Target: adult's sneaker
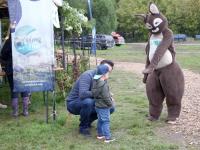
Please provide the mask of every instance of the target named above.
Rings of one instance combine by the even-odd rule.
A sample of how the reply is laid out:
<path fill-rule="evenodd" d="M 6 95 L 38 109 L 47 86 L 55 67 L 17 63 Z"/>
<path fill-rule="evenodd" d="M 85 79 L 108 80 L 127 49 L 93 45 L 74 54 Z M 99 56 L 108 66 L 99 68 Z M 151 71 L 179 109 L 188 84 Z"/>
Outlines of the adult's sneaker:
<path fill-rule="evenodd" d="M 79 129 L 79 133 L 84 136 L 87 137 L 91 137 L 91 135 L 89 129 L 85 128 L 87 129 Z"/>

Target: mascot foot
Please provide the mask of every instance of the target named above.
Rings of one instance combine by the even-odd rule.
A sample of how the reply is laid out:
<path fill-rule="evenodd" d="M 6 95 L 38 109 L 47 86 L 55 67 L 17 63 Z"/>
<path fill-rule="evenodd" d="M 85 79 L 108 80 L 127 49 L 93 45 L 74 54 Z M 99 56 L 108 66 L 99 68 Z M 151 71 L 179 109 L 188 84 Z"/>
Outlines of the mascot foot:
<path fill-rule="evenodd" d="M 168 119 L 167 118 L 166 123 L 171 124 L 173 125 L 178 123 L 178 118 L 174 118 L 176 119 Z"/>
<path fill-rule="evenodd" d="M 148 120 L 154 122 L 152 121 L 157 121 L 158 119 L 151 116 L 147 116 L 147 118 Z"/>

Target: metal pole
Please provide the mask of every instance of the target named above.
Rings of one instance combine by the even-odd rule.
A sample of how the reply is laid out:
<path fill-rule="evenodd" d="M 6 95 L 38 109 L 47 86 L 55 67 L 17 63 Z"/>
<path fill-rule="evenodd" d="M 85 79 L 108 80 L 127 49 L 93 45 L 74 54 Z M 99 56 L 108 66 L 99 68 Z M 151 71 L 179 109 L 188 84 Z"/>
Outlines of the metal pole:
<path fill-rule="evenodd" d="M 96 59 L 96 31 L 95 24 L 92 28 L 92 38 L 91 49 L 90 53 L 94 55 Z M 92 0 L 88 0 L 88 6 L 89 16 L 89 20 L 92 20 L 93 16 L 92 15 Z"/>
<path fill-rule="evenodd" d="M 93 17 L 92 16 L 92 14 L 91 1 L 92 0 L 88 0 L 88 4 L 89 14 L 89 19 L 90 21 Z"/>
<path fill-rule="evenodd" d="M 44 91 L 44 96 L 46 108 L 46 123 L 48 123 L 48 116 L 49 118 L 48 113 L 48 91 Z"/>
<path fill-rule="evenodd" d="M 53 119 L 55 122 L 56 118 L 56 98 L 55 91 L 53 91 Z"/>
<path fill-rule="evenodd" d="M 61 15 L 61 40 L 62 50 L 63 54 L 62 52 L 63 58 L 63 66 L 64 70 L 66 70 L 66 66 L 65 57 L 64 42 L 65 42 L 64 39 L 64 17 L 62 13 Z"/>

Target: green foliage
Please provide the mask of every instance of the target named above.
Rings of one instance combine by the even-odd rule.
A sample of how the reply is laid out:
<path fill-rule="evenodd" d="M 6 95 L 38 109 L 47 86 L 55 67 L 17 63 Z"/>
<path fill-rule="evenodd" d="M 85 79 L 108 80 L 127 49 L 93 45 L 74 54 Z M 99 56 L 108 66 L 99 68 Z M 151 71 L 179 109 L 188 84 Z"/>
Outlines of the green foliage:
<path fill-rule="evenodd" d="M 65 98 L 67 93 L 69 93 L 70 89 L 71 89 L 73 84 L 80 74 L 85 71 L 88 70 L 89 58 L 85 56 L 81 56 L 80 58 L 79 56 L 79 60 L 76 60 L 76 64 L 73 64 L 76 65 L 76 70 L 74 70 L 73 65 L 70 65 L 68 63 L 68 70 L 64 70 L 58 71 L 56 73 L 56 81 L 58 88 L 58 96 Z"/>
<path fill-rule="evenodd" d="M 157 5 L 158 6 L 160 11 L 166 16 L 169 22 L 169 26 L 173 31 L 175 33 L 182 33 L 186 34 L 190 36 L 194 36 L 196 34 L 200 34 L 200 27 L 199 29 L 200 23 L 200 0 L 167 0 L 154 0 L 154 1 Z M 135 17 L 132 15 L 144 13 L 148 12 L 148 6 L 149 0 L 120 0 L 118 3 L 117 15 L 119 24 L 118 27 L 118 31 L 125 33 L 125 38 L 131 38 L 133 42 L 134 41 L 140 41 L 147 40 L 147 30 L 144 26 L 143 22 L 140 21 Z"/>
<path fill-rule="evenodd" d="M 2 41 L 7 35 L 9 25 L 9 23 L 8 19 L 3 19 L 1 20 L 2 32 Z"/>
<path fill-rule="evenodd" d="M 82 73 L 87 70 L 89 69 L 89 57 L 85 56 L 81 56 L 80 63 L 79 62 L 80 66 L 80 73 Z"/>
<path fill-rule="evenodd" d="M 117 18 L 115 10 L 116 2 L 112 0 L 93 0 L 93 17 L 95 18 L 96 22 L 96 27 L 97 33 L 102 33 L 109 34 L 116 29 L 117 25 Z"/>
<path fill-rule="evenodd" d="M 91 0 L 92 7 L 92 11 L 93 19 L 90 23 L 90 25 L 93 24 L 93 25 L 96 24 L 96 27 L 97 33 L 102 33 L 109 34 L 117 28 L 117 18 L 115 8 L 116 10 L 116 1 L 114 0 Z M 87 0 L 75 0 L 77 1 L 72 0 L 68 0 L 68 1 L 70 5 L 71 6 L 78 9 L 84 9 L 87 16 L 89 16 L 88 11 L 88 5 Z M 87 27 L 83 29 L 87 31 L 83 33 L 86 34 L 91 33 L 91 29 L 89 32 Z"/>
<path fill-rule="evenodd" d="M 79 10 L 70 6 L 69 7 L 69 3 L 64 1 L 63 4 L 62 9 L 61 7 L 61 12 L 65 19 L 64 20 L 64 26 L 65 30 L 66 30 L 70 33 L 74 35 L 80 35 L 82 33 L 82 29 L 83 27 L 88 28 L 90 28 L 90 24 L 88 24 L 88 20 L 87 17 L 84 16 L 84 10 Z"/>
<path fill-rule="evenodd" d="M 56 73 L 56 82 L 58 86 L 58 93 L 62 93 L 63 98 L 67 97 L 66 96 L 66 92 L 67 94 L 70 90 L 74 81 L 73 78 L 71 70 L 70 72 L 66 70 L 63 70 Z"/>
<path fill-rule="evenodd" d="M 148 8 L 147 9 L 148 0 L 138 0 L 134 1 L 130 0 L 120 0 L 118 4 L 117 14 L 118 20 L 118 31 L 125 33 L 130 38 L 135 40 L 133 41 L 137 41 L 146 40 L 148 35 L 147 32 L 147 31 L 143 23 L 139 19 L 134 16 L 135 14 L 139 14 L 147 12 Z M 125 37 L 127 38 L 126 35 Z"/>

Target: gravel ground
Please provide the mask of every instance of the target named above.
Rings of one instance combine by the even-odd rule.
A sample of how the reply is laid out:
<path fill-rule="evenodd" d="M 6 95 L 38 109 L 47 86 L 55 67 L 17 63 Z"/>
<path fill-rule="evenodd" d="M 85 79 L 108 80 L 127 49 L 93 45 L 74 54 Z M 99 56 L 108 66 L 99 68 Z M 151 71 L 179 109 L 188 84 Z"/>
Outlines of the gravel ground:
<path fill-rule="evenodd" d="M 161 129 L 158 129 L 159 134 L 163 136 L 167 136 L 166 138 L 178 143 L 180 146 L 181 144 L 181 150 L 183 149 L 187 149 L 188 145 L 195 148 L 200 150 L 200 75 L 188 70 L 183 70 L 185 78 L 185 92 L 182 101 L 182 109 L 181 114 L 177 123 L 178 124 L 172 125 L 167 125 Z M 141 73 L 144 67 L 144 64 L 139 63 L 121 62 L 115 62 L 115 69 L 119 70 L 130 71 L 135 73 L 139 75 L 138 76 L 142 78 L 142 74 Z M 100 61 L 99 59 L 98 62 Z M 142 80 L 141 83 L 142 85 Z"/>

